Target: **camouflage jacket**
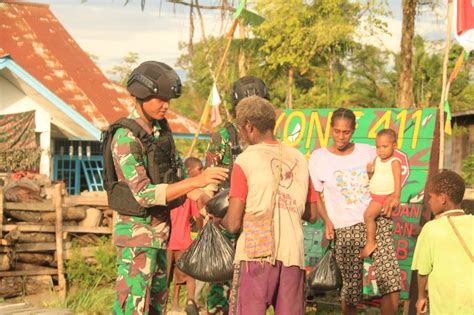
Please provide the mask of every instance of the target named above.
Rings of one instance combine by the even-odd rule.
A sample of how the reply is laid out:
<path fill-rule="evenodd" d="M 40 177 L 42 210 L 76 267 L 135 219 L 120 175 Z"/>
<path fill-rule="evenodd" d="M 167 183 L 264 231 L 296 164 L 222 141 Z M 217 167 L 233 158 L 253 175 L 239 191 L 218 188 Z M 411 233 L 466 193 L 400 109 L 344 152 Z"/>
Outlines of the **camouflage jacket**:
<path fill-rule="evenodd" d="M 231 173 L 233 165 L 233 160 L 237 157 L 233 155 L 232 150 L 234 146 L 234 143 L 232 143 L 232 137 L 229 132 L 228 128 L 233 128 L 235 132 L 235 135 L 237 135 L 237 129 L 235 125 L 228 122 L 223 128 L 221 128 L 216 132 L 211 135 L 211 138 L 206 155 L 206 167 L 213 166 L 217 166 L 221 167 L 228 168 Z M 218 186 L 213 185 L 209 185 L 207 189 L 214 191 L 218 191 L 219 189 L 229 187 L 230 185 L 230 177 Z M 237 148 L 239 145 L 237 142 Z"/>
<path fill-rule="evenodd" d="M 233 144 L 228 130 L 226 126 L 221 128 L 216 132 L 211 135 L 211 139 L 207 150 L 206 157 L 206 167 L 213 166 L 225 167 L 226 168 L 231 169 L 232 165 L 232 148 Z M 237 134 L 237 128 L 233 123 L 232 126 L 235 130 Z"/>
<path fill-rule="evenodd" d="M 114 163 L 118 179 L 126 182 L 132 191 L 134 196 L 138 203 L 145 207 L 154 205 L 158 202 L 157 198 L 163 199 L 165 196 L 157 196 L 157 185 L 152 184 L 146 172 L 147 162 L 147 157 L 143 146 L 139 140 L 134 136 L 130 130 L 123 128 L 119 128 L 113 137 L 111 146 Z M 141 217 L 129 216 L 117 214 L 114 229 L 114 245 L 121 247 L 150 247 L 154 248 L 165 249 L 169 234 L 169 224 L 158 221 L 152 214 L 145 217 Z M 141 126 L 156 137 L 159 137 L 160 131 L 160 126 L 156 121 L 153 125 L 153 130 L 143 121 L 136 110 L 133 110 L 128 117 L 135 120 Z M 165 193 L 165 187 L 162 192 Z"/>

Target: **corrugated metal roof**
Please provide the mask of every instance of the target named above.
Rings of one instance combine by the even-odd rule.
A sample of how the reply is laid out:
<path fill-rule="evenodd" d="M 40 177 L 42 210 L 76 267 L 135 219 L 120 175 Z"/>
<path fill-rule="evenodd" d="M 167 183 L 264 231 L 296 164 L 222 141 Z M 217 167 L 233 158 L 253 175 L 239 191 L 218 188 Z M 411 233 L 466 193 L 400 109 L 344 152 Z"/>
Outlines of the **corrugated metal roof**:
<path fill-rule="evenodd" d="M 67 104 L 80 113 L 95 126 L 100 129 L 104 129 L 112 122 L 119 118 L 127 115 L 134 103 L 134 99 L 129 95 L 125 88 L 109 80 L 105 76 L 89 57 L 78 45 L 49 9 L 49 5 L 10 1 L 4 1 L 0 6 L 0 55 L 9 54 L 13 60 L 32 75 Z M 173 131 L 179 133 L 194 133 L 197 129 L 197 123 L 170 109 L 168 116 L 168 120 Z"/>

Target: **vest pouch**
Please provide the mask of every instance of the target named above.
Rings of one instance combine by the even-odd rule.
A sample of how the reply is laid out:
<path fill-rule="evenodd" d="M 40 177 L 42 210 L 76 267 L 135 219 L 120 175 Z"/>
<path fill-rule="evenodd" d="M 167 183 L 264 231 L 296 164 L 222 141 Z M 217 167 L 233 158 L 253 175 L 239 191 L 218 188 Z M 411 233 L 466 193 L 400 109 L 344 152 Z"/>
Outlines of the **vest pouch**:
<path fill-rule="evenodd" d="M 131 190 L 125 182 L 116 182 L 112 184 L 111 189 L 107 191 L 109 207 L 116 211 L 120 214 L 130 216 L 145 217 L 148 213 L 148 209 L 141 206 L 139 204 L 134 197 Z"/>

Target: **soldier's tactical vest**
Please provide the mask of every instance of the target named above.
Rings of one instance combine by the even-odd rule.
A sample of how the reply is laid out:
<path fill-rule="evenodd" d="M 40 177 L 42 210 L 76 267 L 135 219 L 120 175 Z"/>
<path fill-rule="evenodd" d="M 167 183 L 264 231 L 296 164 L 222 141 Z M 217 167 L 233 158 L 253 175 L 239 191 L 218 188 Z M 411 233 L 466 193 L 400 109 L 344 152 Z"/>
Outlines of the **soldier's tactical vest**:
<path fill-rule="evenodd" d="M 111 146 L 112 139 L 118 128 L 125 128 L 131 131 L 135 137 L 139 139 L 145 149 L 148 163 L 146 171 L 148 176 L 153 184 L 174 183 L 180 180 L 180 168 L 177 162 L 175 151 L 175 146 L 171 131 L 165 118 L 159 121 L 161 129 L 158 139 L 147 133 L 134 119 L 121 118 L 110 126 L 102 135 L 102 149 L 104 161 L 104 169 L 103 173 L 104 185 L 108 196 L 109 207 L 123 215 L 143 217 L 150 215 L 157 217 L 160 221 L 164 222 L 169 220 L 170 210 L 184 203 L 185 199 L 184 196 L 171 202 L 166 206 L 154 206 L 147 208 L 143 207 L 136 201 L 131 190 L 125 182 L 118 180 L 112 155 Z"/>

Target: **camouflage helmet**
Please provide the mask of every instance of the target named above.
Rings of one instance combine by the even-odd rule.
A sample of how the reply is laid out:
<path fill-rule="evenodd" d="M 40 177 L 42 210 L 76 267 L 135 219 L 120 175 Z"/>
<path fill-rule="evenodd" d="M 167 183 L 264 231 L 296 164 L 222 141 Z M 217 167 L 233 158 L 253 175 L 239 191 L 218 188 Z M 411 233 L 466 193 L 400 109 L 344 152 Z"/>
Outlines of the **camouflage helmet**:
<path fill-rule="evenodd" d="M 153 61 L 145 61 L 132 71 L 127 82 L 127 88 L 131 95 L 135 96 L 138 99 L 143 100 L 152 97 L 156 97 L 165 101 L 168 101 L 173 98 L 178 98 L 181 94 L 181 81 L 176 71 L 166 64 L 161 62 Z"/>
<path fill-rule="evenodd" d="M 269 95 L 268 89 L 263 81 L 259 78 L 252 76 L 244 76 L 233 83 L 231 96 L 233 105 L 237 105 L 238 102 L 244 98 L 249 96 L 256 95 L 269 100 L 270 96 Z"/>

